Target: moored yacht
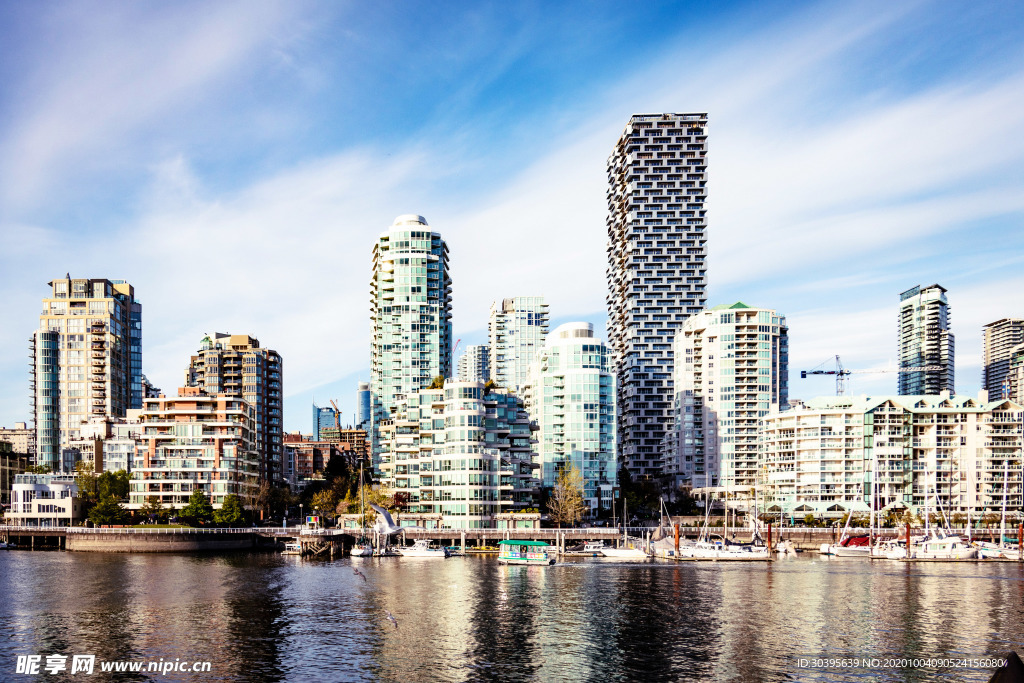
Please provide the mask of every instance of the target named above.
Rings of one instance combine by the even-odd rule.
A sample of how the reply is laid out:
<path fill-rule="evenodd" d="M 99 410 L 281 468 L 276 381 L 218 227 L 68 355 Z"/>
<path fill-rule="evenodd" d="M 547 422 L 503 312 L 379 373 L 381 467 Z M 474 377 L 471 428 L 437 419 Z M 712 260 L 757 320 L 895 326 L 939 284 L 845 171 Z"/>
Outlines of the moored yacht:
<path fill-rule="evenodd" d="M 431 541 L 424 539 L 416 540 L 412 546 L 398 548 L 398 552 L 404 557 L 433 558 L 447 558 L 449 554 L 446 548 L 433 548 L 429 546 Z"/>

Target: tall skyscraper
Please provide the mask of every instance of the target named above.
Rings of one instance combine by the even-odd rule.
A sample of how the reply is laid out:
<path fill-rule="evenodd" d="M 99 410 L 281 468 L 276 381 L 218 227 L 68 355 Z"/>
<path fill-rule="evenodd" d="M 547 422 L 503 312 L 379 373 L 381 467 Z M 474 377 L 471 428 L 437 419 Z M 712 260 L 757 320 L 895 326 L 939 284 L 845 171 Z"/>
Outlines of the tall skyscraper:
<path fill-rule="evenodd" d="M 185 380 L 185 387 L 197 387 L 210 396 L 224 395 L 243 398 L 255 412 L 255 446 L 260 459 L 259 478 L 277 486 L 283 482 L 283 363 L 279 352 L 261 347 L 258 339 L 250 336 L 215 333 L 212 339 L 208 334 L 203 338 L 197 355 L 192 356 Z"/>
<path fill-rule="evenodd" d="M 686 319 L 702 310 L 706 301 L 706 113 L 674 114 L 632 115 L 608 160 L 607 275 L 608 334 L 617 386 L 617 439 L 620 464 L 628 466 L 632 475 L 662 475 L 664 463 L 662 443 L 672 426 L 673 337 Z"/>
<path fill-rule="evenodd" d="M 487 382 L 490 378 L 489 345 L 471 345 L 466 347 L 465 353 L 458 359 L 458 380 L 468 382 Z"/>
<path fill-rule="evenodd" d="M 900 395 L 936 395 L 945 390 L 954 393 L 954 336 L 950 328 L 950 313 L 945 289 L 937 284 L 926 287 L 916 286 L 901 293 L 898 320 L 898 359 L 900 367 L 938 366 L 938 370 L 921 370 L 899 373 L 898 388 Z"/>
<path fill-rule="evenodd" d="M 548 307 L 542 296 L 519 296 L 492 303 L 489 322 L 489 354 L 491 377 L 497 385 L 515 391 L 527 382 L 532 364 L 542 349 L 548 329 Z"/>
<path fill-rule="evenodd" d="M 593 325 L 585 322 L 562 324 L 549 334 L 524 390 L 527 411 L 538 424 L 536 461 L 540 464 L 541 483 L 548 490 L 556 485 L 559 473 L 571 464 L 583 475 L 584 498 L 591 509 L 612 507 L 612 494 L 617 481 L 617 466 L 615 448 L 615 397 L 614 378 L 609 369 L 608 350 L 605 344 L 594 336 Z"/>
<path fill-rule="evenodd" d="M 36 440 L 36 464 L 50 467 L 57 471 L 73 471 L 74 462 L 65 462 L 62 453 L 63 446 L 79 438 L 81 425 L 93 417 L 124 417 L 128 409 L 141 406 L 141 394 L 137 403 L 133 394 L 133 385 L 141 386 L 141 305 L 135 300 L 133 287 L 126 282 L 103 279 L 73 278 L 68 276 L 50 281 L 51 295 L 43 299 L 39 327 L 30 340 L 32 408 Z"/>
<path fill-rule="evenodd" d="M 785 317 L 770 309 L 758 308 L 739 303 L 713 307 L 689 318 L 675 338 L 675 446 L 673 456 L 666 464 L 666 470 L 676 476 L 679 483 L 695 487 L 727 487 L 745 499 L 757 481 L 759 425 L 761 418 L 788 405 L 788 330 Z"/>
<path fill-rule="evenodd" d="M 1024 319 L 1016 318 L 1004 318 L 984 326 L 982 373 L 981 387 L 987 390 L 990 401 L 1009 398 L 1008 385 L 1011 359 L 1016 348 L 1024 343 Z"/>
<path fill-rule="evenodd" d="M 448 247 L 438 232 L 431 232 L 424 217 L 417 215 L 403 215 L 396 218 L 393 225 L 379 236 L 372 253 L 371 304 L 372 341 L 371 356 L 371 387 L 373 406 L 373 447 L 375 468 L 378 463 L 380 422 L 388 419 L 400 400 L 412 392 L 429 387 L 435 376 L 450 377 L 452 366 L 451 280 L 448 267 Z"/>
<path fill-rule="evenodd" d="M 368 432 L 370 430 L 372 418 L 372 403 L 370 383 L 359 381 L 357 387 L 357 414 L 355 426 Z"/>

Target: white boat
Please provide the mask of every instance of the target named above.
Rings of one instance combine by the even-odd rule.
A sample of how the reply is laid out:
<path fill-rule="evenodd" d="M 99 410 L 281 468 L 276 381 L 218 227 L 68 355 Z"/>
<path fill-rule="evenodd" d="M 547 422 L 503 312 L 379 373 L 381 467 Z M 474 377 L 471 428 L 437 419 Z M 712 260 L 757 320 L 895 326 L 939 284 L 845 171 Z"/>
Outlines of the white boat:
<path fill-rule="evenodd" d="M 352 548 L 350 555 L 353 557 L 373 557 L 373 548 L 372 544 L 364 542 L 357 542 Z"/>
<path fill-rule="evenodd" d="M 731 544 L 719 537 L 702 540 L 680 547 L 678 557 L 686 559 L 722 561 L 764 561 L 772 559 L 769 550 L 766 546 L 756 546 L 744 544 Z"/>
<path fill-rule="evenodd" d="M 398 552 L 404 557 L 433 558 L 445 558 L 449 556 L 448 551 L 444 548 L 431 548 L 429 540 L 422 539 L 415 541 L 413 546 L 398 548 Z"/>
<path fill-rule="evenodd" d="M 301 543 L 297 542 L 288 542 L 284 544 L 284 548 L 281 554 L 286 555 L 302 555 L 302 548 Z"/>
<path fill-rule="evenodd" d="M 647 559 L 648 556 L 646 552 L 639 548 L 629 546 L 620 548 L 604 547 L 601 554 L 605 557 L 619 559 Z"/>
<path fill-rule="evenodd" d="M 997 559 L 1020 560 L 1020 551 L 1017 549 L 1013 549 L 1004 545 L 987 542 L 977 542 L 976 544 L 978 551 L 980 557 L 984 559 Z"/>
<path fill-rule="evenodd" d="M 966 559 L 978 559 L 978 549 L 968 544 L 958 536 L 948 536 L 944 537 L 932 537 L 919 544 L 911 559 L 965 560 Z"/>
<path fill-rule="evenodd" d="M 568 548 L 566 548 L 563 554 L 574 556 L 583 556 L 598 557 L 602 556 L 605 549 L 605 544 L 601 541 L 586 541 L 585 543 Z"/>

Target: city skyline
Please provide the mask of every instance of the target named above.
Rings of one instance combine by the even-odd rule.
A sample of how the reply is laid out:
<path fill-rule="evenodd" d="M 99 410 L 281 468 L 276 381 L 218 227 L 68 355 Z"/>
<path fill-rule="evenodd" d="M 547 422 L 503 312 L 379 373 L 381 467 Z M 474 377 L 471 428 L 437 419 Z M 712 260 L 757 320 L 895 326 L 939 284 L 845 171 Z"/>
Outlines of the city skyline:
<path fill-rule="evenodd" d="M 356 17 L 341 9 L 260 5 L 199 13 L 200 5 L 113 8 L 102 19 L 77 12 L 72 6 L 37 12 L 10 4 L 0 11 L 15 40 L 7 48 L 0 145 L 6 151 L 0 212 L 0 282 L 9 313 L 0 334 L 0 425 L 31 419 L 25 343 L 36 325 L 47 282 L 70 271 L 74 277 L 126 279 L 146 306 L 142 371 L 169 396 L 175 395 L 182 365 L 204 333 L 245 329 L 276 350 L 290 363 L 285 381 L 285 429 L 307 429 L 312 394 L 339 398 L 347 422 L 353 415 L 357 381 L 368 379 L 369 313 L 365 295 L 373 238 L 399 213 L 425 214 L 452 248 L 454 336 L 463 347 L 485 341 L 488 305 L 512 292 L 544 294 L 551 313 L 551 328 L 572 319 L 595 323 L 595 335 L 604 339 L 605 162 L 619 132 L 634 112 L 707 111 L 714 140 L 709 152 L 708 306 L 737 300 L 786 312 L 791 332 L 790 397 L 827 396 L 834 392 L 829 378 L 798 380 L 799 369 L 809 369 L 836 354 L 851 368 L 883 367 L 896 360 L 893 322 L 900 292 L 918 283 L 942 282 L 954 312 L 958 393 L 974 394 L 981 383 L 982 326 L 1005 317 L 1020 317 L 1024 59 L 1018 47 L 1021 8 L 982 4 L 966 16 L 939 5 L 830 7 L 732 4 L 687 19 L 686 4 L 663 7 L 641 18 L 618 17 L 614 6 L 597 4 L 588 20 L 561 36 L 574 13 L 573 5 L 546 14 L 527 5 L 514 21 L 490 4 L 450 17 L 478 28 L 449 54 L 437 47 L 456 31 L 384 10 Z M 425 38 L 400 49 L 394 60 L 422 59 L 372 98 L 370 90 L 402 61 L 386 61 L 385 51 L 421 31 Z M 855 375 L 848 392 L 891 395 L 892 375 Z M 354 65 L 366 68 L 366 82 L 339 72 L 348 53 L 388 35 Z M 275 102 L 285 87 L 311 114 Z M 386 99 L 421 115 L 384 113 Z M 493 37 L 521 24 L 505 48 Z M 338 32 L 344 46 L 328 51 L 329 38 Z"/>

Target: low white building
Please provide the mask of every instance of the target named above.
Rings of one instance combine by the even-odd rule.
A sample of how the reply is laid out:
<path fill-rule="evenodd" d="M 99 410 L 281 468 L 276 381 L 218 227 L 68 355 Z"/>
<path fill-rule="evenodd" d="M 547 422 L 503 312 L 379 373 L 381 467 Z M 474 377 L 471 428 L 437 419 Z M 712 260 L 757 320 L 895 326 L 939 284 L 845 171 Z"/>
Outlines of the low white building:
<path fill-rule="evenodd" d="M 74 475 L 66 474 L 32 474 L 25 473 L 16 475 L 12 486 L 11 509 L 6 518 L 10 524 L 17 526 L 63 527 L 72 525 L 84 516 Z"/>
<path fill-rule="evenodd" d="M 1022 406 L 1008 400 L 988 402 L 987 392 L 981 391 L 978 397 L 941 395 L 832 397 L 809 400 L 799 408 L 772 414 L 763 419 L 761 437 L 760 509 L 800 518 L 810 514 L 823 517 L 839 517 L 849 511 L 867 513 L 873 504 L 878 512 L 905 508 L 915 513 L 971 514 L 973 520 L 985 513 L 1000 513 L 1005 498 L 1007 513 L 1014 516 L 1024 510 L 1022 475 Z"/>

